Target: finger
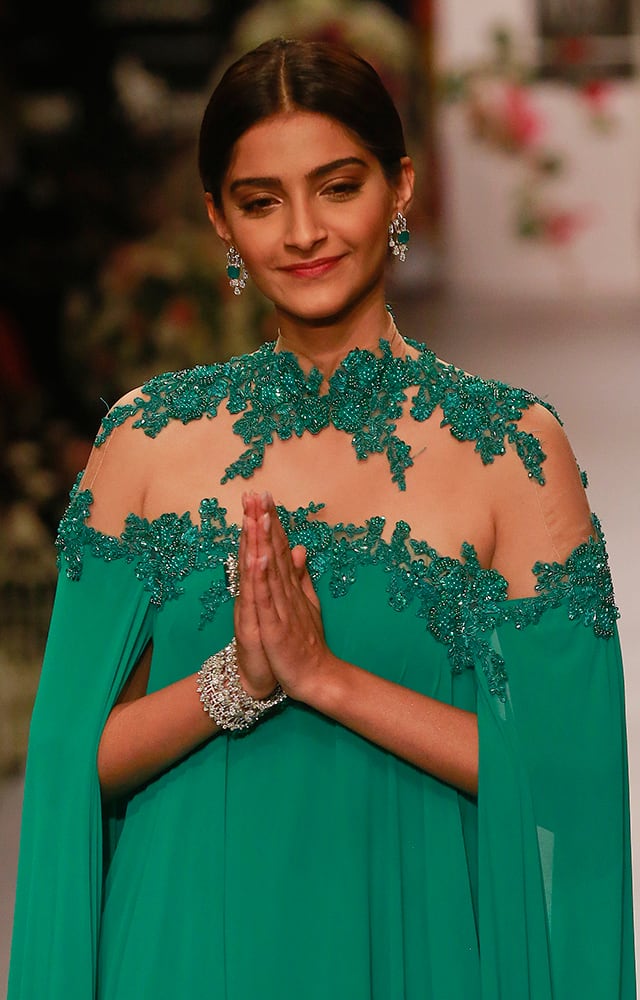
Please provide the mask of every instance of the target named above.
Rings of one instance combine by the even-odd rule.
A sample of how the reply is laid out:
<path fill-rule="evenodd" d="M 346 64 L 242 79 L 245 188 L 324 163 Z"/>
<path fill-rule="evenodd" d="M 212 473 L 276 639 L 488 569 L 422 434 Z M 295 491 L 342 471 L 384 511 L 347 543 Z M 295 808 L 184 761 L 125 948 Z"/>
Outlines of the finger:
<path fill-rule="evenodd" d="M 290 551 L 286 542 L 283 548 L 281 538 L 276 545 L 273 538 L 274 530 L 273 517 L 268 513 L 264 513 L 257 523 L 258 549 L 258 562 L 261 569 L 264 573 L 264 577 L 275 612 L 279 620 L 285 620 L 289 614 L 292 597 L 291 592 L 291 579 L 293 572 Z"/>
<path fill-rule="evenodd" d="M 306 566 L 306 561 L 307 555 L 306 548 L 302 545 L 296 545 L 291 551 L 292 560 L 297 577 L 301 578 Z"/>
<path fill-rule="evenodd" d="M 288 540 L 277 515 L 277 511 L 271 494 L 265 491 L 256 498 L 260 514 L 256 522 L 257 552 L 257 566 L 254 578 L 256 582 L 256 601 L 258 608 L 262 613 L 261 625 L 271 625 L 285 621 L 291 617 L 292 587 L 296 585 L 294 569 Z"/>
<path fill-rule="evenodd" d="M 255 606 L 262 642 L 267 643 L 267 633 L 273 636 L 273 629 L 279 627 L 281 620 L 279 610 L 284 605 L 280 597 L 276 605 L 276 595 L 279 595 L 279 586 L 273 575 L 273 557 L 269 546 L 264 553 L 258 544 L 259 555 L 251 564 L 251 571 Z"/>
<path fill-rule="evenodd" d="M 242 561 L 239 565 L 239 576 L 240 580 L 239 591 L 234 610 L 234 622 L 237 636 L 243 641 L 255 643 L 259 635 L 259 626 L 255 602 L 253 567 L 255 560 L 255 523 L 252 519 L 243 516 L 242 535 L 244 541 L 242 553 Z"/>
<path fill-rule="evenodd" d="M 270 494 L 262 494 L 262 507 L 266 509 L 262 516 L 262 523 L 266 538 L 270 539 L 275 559 L 275 567 L 285 582 L 293 582 L 296 576 L 291 554 L 291 549 L 289 540 L 278 516 L 277 510 Z"/>
<path fill-rule="evenodd" d="M 247 491 L 243 496 L 243 513 L 254 520 L 259 517 L 261 512 L 258 501 L 259 499 L 257 494 L 253 491 Z"/>
<path fill-rule="evenodd" d="M 246 517 L 245 502 L 246 495 L 244 492 L 242 496 L 243 517 L 243 521 L 240 532 L 238 550 L 238 574 L 241 574 L 246 557 L 247 543 L 247 533 L 244 529 L 244 521 Z"/>
<path fill-rule="evenodd" d="M 312 580 L 308 570 L 307 559 L 307 552 L 305 546 L 299 545 L 294 547 L 291 551 L 292 560 L 298 581 L 305 596 L 316 609 L 320 610 L 320 603 Z"/>

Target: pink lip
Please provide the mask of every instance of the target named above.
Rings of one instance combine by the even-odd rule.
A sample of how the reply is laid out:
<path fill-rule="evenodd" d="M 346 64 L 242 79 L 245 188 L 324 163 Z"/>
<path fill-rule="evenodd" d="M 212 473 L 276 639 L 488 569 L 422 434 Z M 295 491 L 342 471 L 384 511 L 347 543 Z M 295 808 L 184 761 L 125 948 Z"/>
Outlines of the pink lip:
<path fill-rule="evenodd" d="M 280 269 L 288 273 L 300 277 L 314 277 L 322 275 L 328 271 L 342 259 L 342 255 L 333 257 L 321 258 L 307 262 L 294 264 Z"/>

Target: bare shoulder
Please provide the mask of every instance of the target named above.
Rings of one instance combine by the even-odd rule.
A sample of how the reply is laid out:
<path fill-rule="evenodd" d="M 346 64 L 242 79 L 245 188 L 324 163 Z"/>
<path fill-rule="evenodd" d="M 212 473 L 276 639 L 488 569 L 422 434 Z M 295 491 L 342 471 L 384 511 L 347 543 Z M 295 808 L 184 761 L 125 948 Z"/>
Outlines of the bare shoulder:
<path fill-rule="evenodd" d="M 143 434 L 133 432 L 144 391 L 143 387 L 137 387 L 124 394 L 108 411 L 99 426 L 79 487 L 91 493 L 91 525 L 104 533 L 115 535 L 121 532 L 127 515 L 131 513 L 141 515 L 148 478 L 152 467 L 152 458 L 149 439 Z"/>
<path fill-rule="evenodd" d="M 532 436 L 538 443 L 542 452 L 541 459 L 542 475 L 540 485 L 549 487 L 550 492 L 561 488 L 578 490 L 582 496 L 584 490 L 579 465 L 566 427 L 553 407 L 540 401 L 536 401 L 522 413 L 519 423 L 520 431 Z"/>

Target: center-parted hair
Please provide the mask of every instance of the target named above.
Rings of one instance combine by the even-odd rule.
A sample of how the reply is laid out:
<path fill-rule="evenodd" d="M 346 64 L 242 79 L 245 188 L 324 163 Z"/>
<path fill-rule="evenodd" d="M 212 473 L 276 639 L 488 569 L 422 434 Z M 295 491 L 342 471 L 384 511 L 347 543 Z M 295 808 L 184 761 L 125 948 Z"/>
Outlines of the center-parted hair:
<path fill-rule="evenodd" d="M 200 175 L 204 189 L 212 195 L 215 204 L 220 208 L 222 183 L 236 142 L 251 127 L 280 112 L 298 110 L 323 114 L 333 119 L 355 134 L 362 145 L 378 159 L 386 176 L 391 179 L 397 176 L 406 148 L 401 120 L 392 99 L 374 68 L 354 51 L 345 46 L 327 42 L 276 38 L 263 43 L 244 55 L 228 67 L 212 94 L 205 110 L 200 131 L 198 157 Z"/>

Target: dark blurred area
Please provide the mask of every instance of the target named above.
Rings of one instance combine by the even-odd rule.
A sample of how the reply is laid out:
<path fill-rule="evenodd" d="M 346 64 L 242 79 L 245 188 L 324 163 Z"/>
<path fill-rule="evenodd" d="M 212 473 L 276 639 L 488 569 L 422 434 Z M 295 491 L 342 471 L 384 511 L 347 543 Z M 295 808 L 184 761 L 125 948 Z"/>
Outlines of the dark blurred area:
<path fill-rule="evenodd" d="M 202 88 L 222 53 L 229 30 L 248 3 L 238 0 L 211 3 L 209 11 L 191 20 L 123 18 L 108 15 L 106 4 L 72 2 L 56 8 L 44 3 L 4 3 L 0 15 L 0 95 L 2 146 L 0 153 L 0 303 L 2 310 L 2 367 L 4 425 L 28 423 L 34 418 L 33 407 L 40 408 L 39 420 L 70 419 L 80 433 L 95 433 L 96 412 L 86 412 L 86 403 L 75 380 L 69 376 L 61 346 L 60 326 L 62 301 L 70 285 L 89 282 L 112 247 L 123 240 L 142 236 L 157 224 L 150 194 L 170 165 L 181 137 L 139 135 L 130 127 L 114 94 L 113 67 L 124 53 L 134 54 L 178 91 Z M 25 395 L 29 396 L 29 405 L 23 413 Z"/>
<path fill-rule="evenodd" d="M 52 7 L 49 3 L 0 1 L 0 445 L 2 449 L 2 511 L 24 494 L 48 530 L 53 534 L 77 470 L 81 468 L 102 415 L 122 388 L 114 376 L 99 379 L 105 365 L 117 366 L 121 343 L 109 358 L 111 340 L 83 355 L 88 296 L 95 293 L 105 261 L 123 245 L 140 245 L 177 215 L 189 216 L 188 197 L 198 197 L 193 155 L 198 116 L 215 67 L 222 63 L 236 24 L 253 5 L 245 0 L 85 0 Z M 153 88 L 174 98 L 181 95 L 189 109 L 180 122 L 179 106 L 172 123 L 158 120 L 159 99 Z M 155 318 L 167 295 L 166 286 L 148 281 L 144 287 L 144 306 Z M 131 118 L 122 95 L 129 87 L 140 104 L 150 104 L 143 127 Z M 391 3 L 384 5 L 399 18 L 409 18 L 409 4 Z M 84 316 L 71 327 L 69 312 Z M 187 205 L 175 206 L 186 189 Z M 99 353 L 98 374 L 91 367 Z M 184 185 L 176 179 L 187 170 Z M 182 297 L 173 310 L 177 317 Z"/>

